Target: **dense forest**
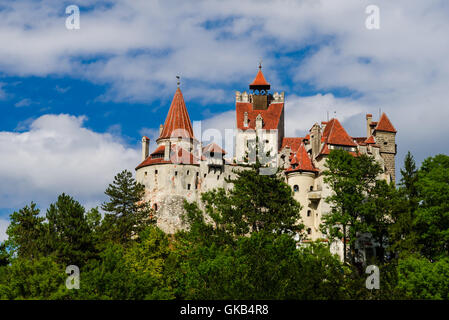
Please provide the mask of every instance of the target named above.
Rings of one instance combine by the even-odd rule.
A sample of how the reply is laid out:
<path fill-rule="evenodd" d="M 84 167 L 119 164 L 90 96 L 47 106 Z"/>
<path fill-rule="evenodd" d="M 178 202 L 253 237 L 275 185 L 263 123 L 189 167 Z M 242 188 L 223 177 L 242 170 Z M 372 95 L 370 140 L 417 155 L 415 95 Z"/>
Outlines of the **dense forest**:
<path fill-rule="evenodd" d="M 172 235 L 166 234 L 156 227 L 157 214 L 142 199 L 145 188 L 133 179 L 132 174 L 126 170 L 117 174 L 105 192 L 109 199 L 101 207 L 87 210 L 68 194 L 61 194 L 44 214 L 34 202 L 10 215 L 10 225 L 7 230 L 8 239 L 0 244 L 0 299 L 449 299 L 449 156 L 442 155 L 426 158 L 418 169 L 410 152 L 406 157 L 397 186 L 378 179 L 382 169 L 369 156 L 361 155 L 355 157 L 344 151 L 336 150 L 329 155 L 324 179 L 336 192 L 326 200 L 332 208 L 320 227 L 328 239 L 342 239 L 346 249 L 343 261 L 329 251 L 330 242 L 316 241 L 300 246 L 293 235 L 299 233 L 301 239 L 308 238 L 298 214 L 302 205 L 294 200 L 292 191 L 279 174 L 270 176 L 259 174 L 260 165 L 237 173 L 232 190 L 216 189 L 202 195 L 202 206 L 186 202 L 183 218 L 189 228 Z M 368 233 L 380 244 L 377 251 L 362 267 L 357 256 L 356 242 L 359 235 Z M 380 289 L 366 289 L 366 264 L 377 265 L 380 271 Z M 70 264 L 79 267 L 79 289 L 69 289 L 66 285 L 68 275 L 65 270 Z"/>

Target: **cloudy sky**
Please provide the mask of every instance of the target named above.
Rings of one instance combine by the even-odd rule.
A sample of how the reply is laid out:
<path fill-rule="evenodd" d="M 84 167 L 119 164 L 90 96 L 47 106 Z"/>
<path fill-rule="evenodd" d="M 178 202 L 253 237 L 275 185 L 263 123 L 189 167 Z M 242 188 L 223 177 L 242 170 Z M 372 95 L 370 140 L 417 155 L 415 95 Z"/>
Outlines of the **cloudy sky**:
<path fill-rule="evenodd" d="M 263 60 L 263 70 L 274 91 L 286 91 L 286 135 L 303 136 L 314 123 L 336 115 L 352 136 L 365 136 L 365 113 L 372 113 L 377 119 L 379 111 L 386 112 L 398 131 L 398 167 L 409 149 L 418 161 L 438 153 L 449 153 L 449 127 L 446 123 L 449 118 L 449 1 L 366 0 L 191 1 L 116 0 L 112 1 L 0 0 L 0 159 L 0 240 L 4 239 L 9 214 L 34 200 L 43 210 L 62 192 L 67 192 L 88 207 L 98 206 L 104 199 L 103 191 L 116 173 L 126 168 L 132 170 L 140 160 L 139 140 L 143 134 L 156 139 L 159 125 L 163 123 L 176 87 L 176 75 L 181 75 L 181 86 L 192 121 L 202 121 L 201 128 L 233 128 L 235 90 L 244 91 L 255 76 L 259 60 Z M 66 29 L 66 8 L 69 4 L 80 7 L 80 30 Z M 367 5 L 376 5 L 380 11 L 380 29 L 367 29 Z"/>

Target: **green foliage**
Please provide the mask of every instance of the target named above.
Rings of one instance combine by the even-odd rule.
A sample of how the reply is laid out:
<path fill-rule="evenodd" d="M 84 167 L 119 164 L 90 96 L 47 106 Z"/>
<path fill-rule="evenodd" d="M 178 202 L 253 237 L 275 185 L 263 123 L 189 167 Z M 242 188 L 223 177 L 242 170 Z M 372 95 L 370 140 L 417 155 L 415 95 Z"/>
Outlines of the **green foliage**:
<path fill-rule="evenodd" d="M 6 266 L 9 264 L 11 255 L 9 251 L 8 253 L 8 249 L 7 242 L 3 242 L 1 243 L 0 244 L 0 269 L 2 266 Z"/>
<path fill-rule="evenodd" d="M 131 241 L 133 236 L 135 236 L 147 226 L 154 223 L 154 211 L 149 207 L 149 203 L 142 201 L 144 196 L 145 190 L 143 185 L 135 181 L 131 172 L 125 170 L 115 176 L 113 183 L 108 186 L 105 193 L 109 198 L 108 202 L 103 203 L 102 208 L 106 212 L 102 226 L 103 234 L 107 239 L 119 243 L 125 243 Z"/>
<path fill-rule="evenodd" d="M 291 189 L 279 175 L 264 175 L 259 173 L 260 165 L 249 169 L 236 172 L 236 179 L 226 180 L 233 184 L 233 188 L 229 190 L 223 188 L 219 188 L 202 194 L 202 200 L 204 204 L 206 214 L 213 220 L 216 233 L 220 233 L 227 234 L 231 236 L 242 236 L 250 232 L 267 231 L 279 233 L 298 233 L 303 229 L 303 225 L 299 223 L 300 217 L 300 204 L 293 198 L 293 194 Z M 198 209 L 194 206 L 186 207 L 187 211 L 191 210 L 193 212 Z"/>
<path fill-rule="evenodd" d="M 405 257 L 418 252 L 417 235 L 416 229 L 414 225 L 416 217 L 416 212 L 419 202 L 417 186 L 418 176 L 418 171 L 413 157 L 409 151 L 404 159 L 404 168 L 400 170 L 402 176 L 394 205 L 392 218 L 394 223 L 390 226 L 389 235 L 390 233 L 391 250 L 395 252 L 397 256 Z"/>
<path fill-rule="evenodd" d="M 10 217 L 10 224 L 7 229 L 8 240 L 7 245 L 19 256 L 23 258 L 31 259 L 42 254 L 44 229 L 42 223 L 45 218 L 43 217 L 39 217 L 40 210 L 36 208 L 36 204 L 32 202 L 29 206 L 26 206 L 18 211 L 11 214 Z M 30 241 L 31 238 L 34 241 Z"/>
<path fill-rule="evenodd" d="M 351 254 L 354 250 L 354 244 L 359 234 L 376 230 L 381 227 L 378 236 L 383 237 L 386 219 L 382 214 L 389 213 L 388 208 L 384 207 L 379 211 L 377 206 L 382 204 L 386 197 L 389 197 L 388 191 L 391 190 L 377 178 L 382 172 L 380 165 L 367 155 L 360 155 L 354 156 L 343 150 L 332 150 L 327 160 L 325 165 L 327 169 L 323 172 L 324 180 L 334 192 L 326 200 L 331 206 L 331 212 L 323 217 L 323 223 L 321 228 L 323 233 L 328 235 L 328 239 L 343 239 L 345 247 L 348 239 Z"/>
<path fill-rule="evenodd" d="M 438 259 L 444 256 L 449 256 L 449 156 L 439 154 L 432 158 L 428 158 L 423 162 L 418 174 L 418 182 L 416 183 L 420 200 L 420 204 L 416 212 L 415 226 L 418 234 L 418 242 L 421 246 L 421 251 L 423 255 L 430 259 Z"/>
<path fill-rule="evenodd" d="M 59 261 L 67 265 L 72 265 L 82 266 L 88 259 L 93 257 L 95 253 L 92 231 L 89 226 L 84 209 L 81 204 L 68 195 L 63 194 L 58 197 L 56 203 L 50 205 L 49 209 L 47 210 L 46 217 L 48 221 L 47 228 L 47 250 L 56 256 Z"/>
<path fill-rule="evenodd" d="M 0 272 L 0 299 L 58 299 L 63 297 L 67 292 L 65 288 L 65 280 L 66 276 L 64 267 L 56 262 L 54 258 L 50 257 L 42 257 L 32 260 L 26 259 L 14 259 L 9 267 Z"/>
<path fill-rule="evenodd" d="M 380 269 L 380 290 L 368 290 L 365 286 L 367 275 L 360 266 L 341 262 L 336 256 L 332 256 L 327 245 L 317 242 L 298 245 L 291 235 L 304 227 L 298 222 L 300 206 L 292 197 L 291 189 L 278 175 L 268 176 L 259 174 L 260 162 L 238 173 L 231 190 L 217 189 L 203 194 L 204 211 L 195 203 L 185 203 L 185 220 L 190 228 L 169 236 L 155 226 L 148 205 L 142 203 L 143 189 L 126 170 L 118 175 L 106 191 L 111 200 L 102 206 L 109 210 L 103 220 L 97 207 L 86 212 L 80 203 L 63 193 L 47 211 L 46 218 L 41 217 L 34 203 L 12 214 L 7 233 L 10 239 L 0 244 L 0 299 L 367 299 L 449 299 L 449 206 L 449 157 L 440 155 L 426 159 L 418 171 L 410 153 L 406 158 L 399 188 L 378 179 L 380 168 L 367 156 L 354 157 L 346 152 L 336 150 L 329 157 L 325 180 L 337 191 L 329 199 L 332 210 L 325 220 L 324 228 L 331 237 L 347 237 L 351 246 L 358 234 L 369 232 L 377 242 L 384 244 L 387 251 L 396 253 L 395 259 L 384 259 L 387 255 L 380 247 L 377 264 Z M 65 287 L 67 276 L 65 269 L 70 263 L 80 266 L 80 290 L 70 290 Z M 346 227 L 346 234 L 334 227 L 339 225 Z"/>
<path fill-rule="evenodd" d="M 248 237 L 241 237 L 235 241 L 235 245 L 224 245 L 208 244 L 179 247 L 177 251 L 178 267 L 181 271 L 177 273 L 179 286 L 184 289 L 178 293 L 180 298 L 191 299 L 336 299 L 344 297 L 344 278 L 341 272 L 340 263 L 336 257 L 331 256 L 327 247 L 315 244 L 298 250 L 292 236 L 263 232 L 254 232 Z"/>
<path fill-rule="evenodd" d="M 102 252 L 99 260 L 92 260 L 81 272 L 81 282 L 80 289 L 71 291 L 72 298 L 77 299 L 169 299 L 173 297 L 170 287 L 166 285 L 163 276 L 165 261 L 169 251 L 167 236 L 160 230 L 154 227 L 150 226 L 141 232 L 138 242 L 134 242 L 125 248 L 122 244 L 109 243 Z"/>
<path fill-rule="evenodd" d="M 447 257 L 433 263 L 426 259 L 421 257 L 412 256 L 399 262 L 398 269 L 398 287 L 405 292 L 406 297 L 409 299 L 440 299 L 449 300 L 449 259 Z"/>

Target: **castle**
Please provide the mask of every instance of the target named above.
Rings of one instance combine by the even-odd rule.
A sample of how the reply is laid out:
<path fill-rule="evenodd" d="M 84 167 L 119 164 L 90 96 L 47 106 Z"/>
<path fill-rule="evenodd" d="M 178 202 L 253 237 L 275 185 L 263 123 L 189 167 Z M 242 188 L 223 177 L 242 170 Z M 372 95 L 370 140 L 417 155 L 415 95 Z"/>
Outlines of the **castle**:
<path fill-rule="evenodd" d="M 183 200 L 199 202 L 202 193 L 217 187 L 231 188 L 224 178 L 234 178 L 236 169 L 245 168 L 244 164 L 255 160 L 251 156 L 251 146 L 256 140 L 259 147 L 271 155 L 265 163 L 274 168 L 280 167 L 283 171 L 286 183 L 291 186 L 295 199 L 302 205 L 301 216 L 309 240 L 315 240 L 323 237 L 319 229 L 322 217 L 331 210 L 329 204 L 324 201 L 332 192 L 323 180 L 324 162 L 332 149 L 343 149 L 354 154 L 359 153 L 371 155 L 384 168 L 383 179 L 395 183 L 396 130 L 384 112 L 378 121 L 373 121 L 371 113 L 366 115 L 366 137 L 350 137 L 337 118 L 313 124 L 308 134 L 304 137 L 284 137 L 284 113 L 285 97 L 284 93 L 270 93 L 270 85 L 266 80 L 259 65 L 259 70 L 254 80 L 249 86 L 250 92 L 236 92 L 236 122 L 234 155 L 233 159 L 224 158 L 227 152 L 214 142 L 204 146 L 194 137 L 192 125 L 179 84 L 174 96 L 164 124 L 160 128 L 160 133 L 157 139 L 157 148 L 149 154 L 149 137 L 142 137 L 142 161 L 136 168 L 136 180 L 145 186 L 145 200 L 150 202 L 156 211 L 159 227 L 166 232 L 172 233 L 184 226 L 179 214 L 183 208 Z M 341 251 L 341 247 L 333 250 Z"/>

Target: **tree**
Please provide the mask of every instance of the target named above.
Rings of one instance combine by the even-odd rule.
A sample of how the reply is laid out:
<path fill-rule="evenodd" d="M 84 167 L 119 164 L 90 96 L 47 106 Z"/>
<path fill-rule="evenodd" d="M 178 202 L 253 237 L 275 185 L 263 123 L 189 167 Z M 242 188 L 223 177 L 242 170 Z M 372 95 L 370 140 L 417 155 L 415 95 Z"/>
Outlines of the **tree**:
<path fill-rule="evenodd" d="M 398 288 L 404 292 L 407 299 L 439 299 L 449 300 L 449 258 L 446 257 L 438 261 L 432 263 L 428 259 L 416 256 L 412 256 L 399 261 L 398 270 Z"/>
<path fill-rule="evenodd" d="M 417 236 L 416 229 L 414 225 L 416 217 L 416 213 L 419 203 L 419 198 L 417 186 L 418 178 L 418 171 L 413 157 L 409 151 L 404 159 L 404 167 L 400 171 L 402 176 L 400 181 L 395 204 L 393 217 L 394 223 L 390 226 L 391 249 L 396 252 L 396 255 L 407 256 L 418 251 Z"/>
<path fill-rule="evenodd" d="M 327 234 L 329 239 L 343 239 L 344 249 L 344 262 L 347 262 L 347 242 L 349 243 L 352 263 L 355 263 L 354 246 L 358 235 L 369 231 L 370 229 L 362 214 L 363 212 L 362 207 L 367 202 L 367 198 L 375 188 L 378 177 L 382 170 L 379 164 L 370 157 L 366 155 L 360 154 L 354 156 L 343 150 L 332 150 L 325 164 L 326 169 L 323 173 L 324 177 L 324 182 L 328 184 L 333 193 L 326 200 L 331 206 L 331 211 L 324 216 L 321 229 L 323 233 Z"/>
<path fill-rule="evenodd" d="M 148 202 L 143 201 L 145 190 L 144 186 L 133 179 L 131 172 L 125 170 L 115 176 L 113 183 L 109 185 L 104 193 L 110 198 L 108 202 L 103 203 L 102 208 L 106 212 L 103 222 L 103 229 L 107 238 L 118 243 L 125 243 L 129 241 L 148 225 L 155 223 L 154 212 L 150 207 Z"/>
<path fill-rule="evenodd" d="M 418 209 L 416 211 L 416 216 L 414 225 L 416 229 L 418 243 L 421 247 L 421 253 L 429 259 L 438 259 L 445 256 L 449 256 L 449 156 L 440 154 L 434 157 L 430 157 L 424 160 L 418 174 L 417 188 L 420 202 Z"/>
<path fill-rule="evenodd" d="M 31 203 L 18 211 L 11 214 L 10 217 L 10 224 L 8 227 L 6 232 L 8 236 L 8 244 L 11 249 L 17 253 L 18 257 L 28 259 L 32 259 L 37 257 L 42 254 L 43 244 L 43 238 L 44 232 L 43 225 L 44 217 L 39 217 L 40 210 L 36 208 L 36 204 L 32 202 Z"/>
<path fill-rule="evenodd" d="M 75 290 L 71 293 L 73 299 L 132 299 L 136 300 L 147 299 L 169 299 L 173 298 L 172 290 L 163 277 L 166 259 L 170 251 L 167 237 L 161 230 L 154 226 L 149 226 L 140 232 L 138 240 L 130 243 L 126 246 L 110 242 L 104 248 L 100 255 L 100 259 L 91 261 L 84 269 L 82 273 L 82 282 L 79 290 Z"/>
<path fill-rule="evenodd" d="M 87 221 L 85 210 L 80 203 L 76 201 L 71 197 L 63 193 L 54 204 L 51 204 L 46 214 L 48 222 L 47 228 L 48 232 L 47 237 L 47 246 L 49 251 L 57 256 L 58 261 L 67 265 L 72 264 L 76 265 L 80 267 L 90 258 L 95 256 L 95 251 L 92 232 Z"/>
<path fill-rule="evenodd" d="M 186 299 L 330 299 L 344 298 L 344 275 L 341 271 L 341 264 L 338 258 L 331 255 L 327 247 L 316 244 L 298 250 L 295 241 L 290 235 L 284 234 L 280 235 L 264 231 L 250 233 L 249 237 L 243 236 L 235 240 L 235 244 L 218 245 L 214 243 L 208 244 L 204 243 L 193 246 L 181 246 L 176 248 L 179 272 L 176 273 L 178 286 L 177 298 Z"/>
<path fill-rule="evenodd" d="M 239 236 L 254 232 L 265 230 L 266 231 L 279 233 L 294 233 L 299 232 L 304 228 L 300 221 L 300 212 L 301 206 L 293 197 L 293 193 L 291 189 L 279 175 L 262 175 L 259 171 L 261 168 L 260 163 L 246 170 L 236 171 L 236 179 L 226 179 L 227 183 L 232 183 L 232 188 L 228 190 L 220 188 L 204 193 L 201 198 L 205 208 L 205 212 L 213 221 L 217 233 L 225 233 L 232 236 Z M 195 206 L 186 207 L 187 210 L 194 210 Z"/>
<path fill-rule="evenodd" d="M 8 251 L 8 247 L 6 242 L 1 242 L 0 245 L 0 268 L 9 264 L 11 255 L 10 254 Z"/>

